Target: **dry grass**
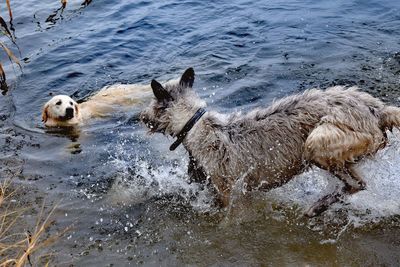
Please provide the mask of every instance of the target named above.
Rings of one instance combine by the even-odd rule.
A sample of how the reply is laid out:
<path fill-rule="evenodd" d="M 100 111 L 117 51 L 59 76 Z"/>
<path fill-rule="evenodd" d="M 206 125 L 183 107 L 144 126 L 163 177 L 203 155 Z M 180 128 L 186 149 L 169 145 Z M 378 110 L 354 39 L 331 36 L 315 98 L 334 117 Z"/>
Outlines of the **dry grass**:
<path fill-rule="evenodd" d="M 0 180 L 0 267 L 11 266 L 24 266 L 29 262 L 32 266 L 31 258 L 37 251 L 51 244 L 67 231 L 68 228 L 55 235 L 49 237 L 45 237 L 46 231 L 51 224 L 51 216 L 56 208 L 56 205 L 45 216 L 45 209 L 43 205 L 37 218 L 36 224 L 32 231 L 21 232 L 21 222 L 26 214 L 27 210 L 18 206 L 13 199 L 17 192 L 11 188 L 11 179 L 5 179 L 2 183 Z M 12 23 L 13 17 L 10 0 L 5 0 L 8 12 L 10 29 L 4 17 L 0 17 L 0 32 L 5 36 L 16 46 L 15 37 L 12 32 L 13 27 Z M 0 41 L 0 48 L 7 54 L 11 64 L 17 64 L 22 72 L 22 67 L 19 60 L 3 41 Z M 6 80 L 6 74 L 4 70 L 2 62 L 0 62 L 0 88 L 3 94 L 7 94 L 8 88 Z M 65 9 L 68 0 L 61 0 L 61 4 Z"/>
<path fill-rule="evenodd" d="M 13 53 L 10 49 L 1 42 L 0 41 L 0 45 L 6 53 L 10 60 L 12 62 L 16 63 L 20 68 L 22 71 L 22 67 L 19 60 L 18 59 Z"/>
<path fill-rule="evenodd" d="M 0 267 L 11 266 L 24 266 L 28 263 L 32 266 L 32 256 L 39 250 L 53 243 L 69 229 L 66 229 L 54 235 L 47 236 L 46 231 L 51 224 L 52 223 L 50 219 L 56 207 L 55 205 L 45 217 L 44 207 L 44 203 L 37 218 L 36 224 L 32 231 L 20 232 L 20 225 L 27 210 L 23 208 L 19 208 L 15 203 L 12 197 L 16 197 L 16 191 L 11 189 L 11 184 L 10 180 L 5 180 L 0 185 Z M 41 260 L 41 257 L 37 257 L 35 263 Z"/>
<path fill-rule="evenodd" d="M 7 7 L 9 14 L 10 20 L 11 22 L 13 18 L 12 13 L 10 2 L 9 0 L 6 0 Z"/>
<path fill-rule="evenodd" d="M 6 36 L 12 41 L 12 43 L 16 45 L 15 40 L 15 38 L 9 29 L 7 24 L 5 20 L 0 16 L 0 24 L 1 32 Z M 6 75 L 4 71 L 2 63 L 0 61 L 0 88 L 3 94 L 5 94 L 8 90 L 8 86 L 6 80 Z M 9 48 L 7 48 L 3 42 L 0 42 L 0 44 L 3 50 L 7 55 L 12 63 L 16 63 L 20 68 L 22 70 L 21 64 L 17 58 Z M 6 0 L 6 3 L 9 15 L 10 22 L 11 28 L 12 26 L 12 22 L 13 18 L 10 1 Z"/>
<path fill-rule="evenodd" d="M 51 223 L 51 216 L 56 208 L 55 205 L 45 217 L 45 209 L 43 205 L 37 218 L 36 224 L 33 231 L 19 232 L 21 223 L 27 210 L 19 207 L 14 202 L 13 198 L 16 194 L 16 191 L 11 189 L 11 179 L 6 179 L 0 183 L 0 267 L 11 266 L 24 266 L 29 262 L 32 266 L 31 259 L 32 255 L 39 250 L 51 244 L 68 230 L 68 228 L 55 235 L 48 237 L 44 237 L 46 232 Z M 10 30 L 6 21 L 0 15 L 0 30 L 2 34 L 10 39 L 12 43 L 16 46 L 15 37 Z M 7 55 L 11 63 L 18 65 L 22 72 L 22 67 L 19 60 L 9 48 L 5 45 L 3 41 L 0 41 L 0 47 Z M 6 75 L 1 61 L 0 63 L 0 88 L 3 94 L 7 94 L 8 88 L 6 80 Z M 10 0 L 6 0 L 9 18 L 9 23 L 12 30 L 13 28 L 12 23 L 13 17 Z M 66 8 L 67 0 L 61 0 L 62 8 Z M 92 1 L 84 1 L 86 2 L 90 3 Z"/>

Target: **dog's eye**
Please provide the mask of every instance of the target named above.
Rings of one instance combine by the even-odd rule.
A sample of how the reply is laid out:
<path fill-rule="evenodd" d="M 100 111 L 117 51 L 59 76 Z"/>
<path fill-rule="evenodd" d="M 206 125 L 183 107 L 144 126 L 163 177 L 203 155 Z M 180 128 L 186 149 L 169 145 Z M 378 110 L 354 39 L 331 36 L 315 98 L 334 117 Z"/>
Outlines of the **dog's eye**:
<path fill-rule="evenodd" d="M 55 104 L 57 105 L 61 105 L 62 103 L 62 101 L 60 100 Z"/>
<path fill-rule="evenodd" d="M 70 105 L 74 105 L 72 104 L 74 103 L 70 102 L 69 101 Z"/>

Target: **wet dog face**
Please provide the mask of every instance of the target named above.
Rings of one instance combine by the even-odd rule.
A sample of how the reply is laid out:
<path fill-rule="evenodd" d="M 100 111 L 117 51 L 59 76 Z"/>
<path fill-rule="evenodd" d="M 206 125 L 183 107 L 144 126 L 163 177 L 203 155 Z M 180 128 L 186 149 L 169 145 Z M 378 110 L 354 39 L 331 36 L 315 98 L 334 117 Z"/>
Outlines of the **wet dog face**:
<path fill-rule="evenodd" d="M 56 95 L 46 103 L 43 109 L 42 115 L 42 119 L 46 126 L 72 126 L 78 123 L 79 107 L 77 103 L 73 99 L 68 96 L 64 95 Z"/>
<path fill-rule="evenodd" d="M 179 81 L 167 83 L 164 86 L 155 80 L 152 80 L 151 85 L 154 94 L 154 98 L 148 107 L 140 115 L 141 120 L 149 129 L 151 133 L 158 132 L 174 136 L 181 130 L 183 126 L 199 107 L 205 107 L 205 102 L 199 99 L 192 88 L 194 82 L 195 74 L 193 69 L 189 68 L 184 72 Z"/>

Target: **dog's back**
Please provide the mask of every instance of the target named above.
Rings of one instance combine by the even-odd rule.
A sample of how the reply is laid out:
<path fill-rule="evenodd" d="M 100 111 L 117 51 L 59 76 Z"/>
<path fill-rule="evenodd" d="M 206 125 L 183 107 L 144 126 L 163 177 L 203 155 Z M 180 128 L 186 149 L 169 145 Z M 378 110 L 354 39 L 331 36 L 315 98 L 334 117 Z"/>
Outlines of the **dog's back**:
<path fill-rule="evenodd" d="M 303 93 L 286 97 L 273 103 L 270 107 L 263 109 L 256 109 L 244 115 L 234 114 L 223 120 L 209 119 L 209 127 L 215 128 L 211 135 L 205 135 L 201 138 L 202 142 L 193 150 L 201 159 L 208 173 L 212 173 L 220 177 L 237 177 L 246 172 L 245 181 L 249 188 L 269 189 L 280 185 L 302 170 L 310 162 L 326 169 L 339 166 L 343 166 L 348 162 L 353 162 L 363 156 L 374 153 L 385 144 L 386 137 L 385 130 L 393 126 L 399 126 L 400 113 L 398 108 L 385 106 L 380 100 L 360 91 L 355 87 L 348 88 L 337 86 L 324 91 L 315 89 L 308 90 Z"/>
<path fill-rule="evenodd" d="M 104 88 L 94 95 L 87 101 L 80 104 L 82 113 L 82 119 L 86 120 L 93 117 L 105 117 L 115 112 L 122 111 L 135 108 L 138 110 L 150 101 L 151 95 L 151 91 L 150 86 L 146 85 L 128 84 L 116 84 Z"/>

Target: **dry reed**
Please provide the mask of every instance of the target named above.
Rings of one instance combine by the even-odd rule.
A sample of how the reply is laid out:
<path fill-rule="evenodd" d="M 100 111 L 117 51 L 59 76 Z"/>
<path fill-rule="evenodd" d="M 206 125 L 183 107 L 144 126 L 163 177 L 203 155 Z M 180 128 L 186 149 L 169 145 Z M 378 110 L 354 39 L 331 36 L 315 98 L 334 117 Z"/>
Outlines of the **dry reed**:
<path fill-rule="evenodd" d="M 53 207 L 49 213 L 45 216 L 44 202 L 37 218 L 36 224 L 32 231 L 20 232 L 19 222 L 23 219 L 27 209 L 21 208 L 14 204 L 16 201 L 12 198 L 17 196 L 16 191 L 11 189 L 11 182 L 7 179 L 0 184 L 0 267 L 13 266 L 24 266 L 28 263 L 32 265 L 31 257 L 39 250 L 53 243 L 69 229 L 66 229 L 56 234 L 45 237 L 46 231 L 52 222 L 50 218 L 55 210 L 57 205 Z M 39 256 L 38 260 L 42 258 Z"/>
<path fill-rule="evenodd" d="M 14 45 L 16 45 L 15 40 L 15 36 L 13 36 L 7 25 L 6 21 L 0 16 L 0 24 L 1 32 L 11 40 Z M 8 86 L 6 80 L 6 76 L 2 63 L 0 63 L 0 87 L 3 94 L 5 94 L 8 90 Z M 8 47 L 2 42 L 0 42 L 0 44 L 2 48 L 5 52 L 9 58 L 12 64 L 15 63 L 22 69 L 21 65 L 18 59 Z M 13 29 L 12 27 L 13 13 L 12 15 L 11 5 L 9 0 L 6 0 L 6 3 L 9 15 L 11 29 Z"/>

